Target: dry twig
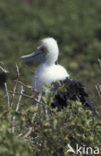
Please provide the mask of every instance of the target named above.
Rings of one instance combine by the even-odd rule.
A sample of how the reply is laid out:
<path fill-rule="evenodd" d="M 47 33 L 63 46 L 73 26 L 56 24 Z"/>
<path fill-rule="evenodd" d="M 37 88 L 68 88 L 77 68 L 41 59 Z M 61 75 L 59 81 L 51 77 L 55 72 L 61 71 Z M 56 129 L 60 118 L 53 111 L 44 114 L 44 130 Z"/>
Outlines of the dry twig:
<path fill-rule="evenodd" d="M 95 87 L 100 98 L 101 98 L 101 85 L 96 85 Z"/>
<path fill-rule="evenodd" d="M 14 86 L 13 91 L 11 103 L 11 106 L 13 106 L 14 98 L 15 98 L 15 94 L 18 83 L 19 77 L 20 75 L 18 65 L 16 63 L 17 76 L 16 82 Z"/>
<path fill-rule="evenodd" d="M 4 73 L 8 73 L 8 72 L 5 68 L 4 69 L 1 65 L 0 68 Z"/>
<path fill-rule="evenodd" d="M 39 102 L 40 101 L 36 99 L 33 95 L 31 96 L 28 95 L 23 93 L 24 94 L 22 94 L 18 92 L 13 93 L 13 91 L 9 91 L 10 95 L 11 94 L 21 95 L 27 98 L 33 99 L 34 101 L 40 104 L 41 104 L 43 103 Z"/>
<path fill-rule="evenodd" d="M 17 104 L 15 112 L 16 111 L 17 112 L 19 110 L 20 104 L 24 90 L 22 85 L 21 87 L 21 93 L 20 91 L 21 96 L 20 94 L 18 102 Z"/>
<path fill-rule="evenodd" d="M 31 133 L 33 129 L 33 127 L 29 127 L 29 128 L 28 132 L 24 135 L 24 138 L 27 138 Z"/>
<path fill-rule="evenodd" d="M 7 99 L 8 106 L 10 107 L 10 102 L 9 93 L 6 81 L 4 85 L 5 85 L 5 88 Z"/>
<path fill-rule="evenodd" d="M 27 64 L 23 64 L 24 66 L 28 68 L 29 71 L 31 71 L 31 73 L 35 73 L 34 72 Z"/>
<path fill-rule="evenodd" d="M 101 68 L 101 59 L 98 58 L 98 61 Z"/>
<path fill-rule="evenodd" d="M 101 98 L 101 85 L 99 84 L 98 83 L 95 87 L 100 98 Z M 101 68 L 101 59 L 98 58 L 98 61 Z"/>
<path fill-rule="evenodd" d="M 32 86 L 24 84 L 23 82 L 19 81 L 18 82 L 18 83 L 29 89 L 32 89 Z"/>
<path fill-rule="evenodd" d="M 15 112 L 18 112 L 20 107 L 20 103 L 22 98 L 23 92 L 24 90 L 22 85 L 21 88 L 19 99 L 18 102 L 16 106 Z M 13 123 L 14 123 L 16 119 L 16 116 L 14 116 L 12 117 Z M 15 126 L 13 124 L 12 129 L 13 134 L 15 130 Z"/>

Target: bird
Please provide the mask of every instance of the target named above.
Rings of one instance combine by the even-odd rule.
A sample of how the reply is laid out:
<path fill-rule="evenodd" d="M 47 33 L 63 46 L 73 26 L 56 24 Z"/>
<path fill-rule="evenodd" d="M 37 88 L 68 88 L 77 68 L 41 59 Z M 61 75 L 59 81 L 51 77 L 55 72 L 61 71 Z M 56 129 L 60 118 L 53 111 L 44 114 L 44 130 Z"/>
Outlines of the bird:
<path fill-rule="evenodd" d="M 28 55 L 22 56 L 21 55 L 21 59 L 25 59 L 24 62 L 27 62 L 31 60 L 36 60 L 41 62 L 41 63 L 36 70 L 36 71 L 33 77 L 32 78 L 32 87 L 38 89 L 38 90 L 42 89 L 44 83 L 46 83 L 51 84 L 51 83 L 56 81 L 59 80 L 65 80 L 68 76 L 69 78 L 69 75 L 64 67 L 60 65 L 55 63 L 57 61 L 59 53 L 59 50 L 57 42 L 55 39 L 50 37 L 51 38 L 46 38 L 42 40 L 41 41 L 42 45 L 38 47 L 36 51 Z"/>
<path fill-rule="evenodd" d="M 38 66 L 36 70 L 34 75 L 32 77 L 32 88 L 39 90 L 43 89 L 43 85 L 46 83 L 53 86 L 52 92 L 55 94 L 54 101 L 51 105 L 53 106 L 51 107 L 57 107 L 59 111 L 60 110 L 67 106 L 70 102 L 69 102 L 70 100 L 75 101 L 79 100 L 83 105 L 87 107 L 92 111 L 94 116 L 97 117 L 97 114 L 95 110 L 88 97 L 88 94 L 86 93 L 84 85 L 79 81 L 71 78 L 69 73 L 67 71 L 62 65 L 58 64 L 57 63 L 59 53 L 59 49 L 57 41 L 52 37 L 48 37 L 41 40 L 41 45 L 35 51 L 30 54 L 22 56 L 19 58 L 24 61 L 22 62 L 36 61 L 41 62 Z M 60 81 L 61 85 L 65 88 L 65 91 L 58 91 L 58 85 L 57 81 Z"/>

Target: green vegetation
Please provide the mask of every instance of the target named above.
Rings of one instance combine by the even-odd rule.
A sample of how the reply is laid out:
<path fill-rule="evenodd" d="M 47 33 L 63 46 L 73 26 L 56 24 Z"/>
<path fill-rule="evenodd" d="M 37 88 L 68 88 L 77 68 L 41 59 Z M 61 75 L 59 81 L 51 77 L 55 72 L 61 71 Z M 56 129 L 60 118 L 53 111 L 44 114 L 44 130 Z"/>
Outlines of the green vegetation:
<path fill-rule="evenodd" d="M 84 110 L 79 102 L 73 103 L 65 109 L 60 112 L 51 109 L 50 103 L 53 99 L 51 93 L 44 94 L 42 91 L 42 99 L 44 106 L 33 100 L 33 98 L 23 97 L 20 103 L 21 104 L 17 112 L 16 109 L 20 95 L 15 95 L 13 100 L 11 93 L 10 96 L 10 103 L 12 106 L 7 106 L 7 97 L 5 92 L 5 88 L 1 85 L 2 82 L 0 77 L 0 124 L 0 156 L 62 156 L 66 155 L 67 144 L 71 144 L 75 148 L 76 144 L 94 147 L 95 146 L 101 147 L 101 123 L 100 119 L 101 109 L 100 103 L 101 99 L 98 95 L 95 85 L 101 85 L 101 68 L 98 62 L 98 58 L 101 59 L 101 1 L 99 0 L 53 0 L 49 1 L 43 0 L 8 0 L 10 1 L 0 0 L 0 64 L 9 71 L 7 81 L 8 91 L 13 91 L 15 84 L 15 80 L 17 76 L 16 67 L 15 63 L 19 65 L 20 75 L 19 80 L 26 84 L 30 84 L 32 74 L 29 69 L 19 62 L 19 57 L 35 50 L 39 43 L 40 39 L 51 36 L 58 40 L 60 50 L 59 63 L 65 66 L 71 76 L 80 80 L 85 84 L 91 100 L 95 107 L 98 113 L 98 120 L 95 120 L 89 110 Z M 25 93 L 32 96 L 33 92 L 29 89 L 24 86 Z M 21 84 L 17 84 L 16 92 L 21 92 Z M 35 62 L 34 65 L 30 66 L 35 71 Z M 49 114 L 45 113 L 48 108 Z M 1 68 L 0 70 L 0 76 L 1 74 Z"/>

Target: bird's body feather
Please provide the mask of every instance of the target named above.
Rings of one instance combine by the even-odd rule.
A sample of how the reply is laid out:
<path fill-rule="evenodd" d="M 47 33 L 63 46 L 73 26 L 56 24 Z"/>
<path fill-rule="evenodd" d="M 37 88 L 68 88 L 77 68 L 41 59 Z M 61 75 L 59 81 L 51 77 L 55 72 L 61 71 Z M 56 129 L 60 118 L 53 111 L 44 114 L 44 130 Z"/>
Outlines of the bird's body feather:
<path fill-rule="evenodd" d="M 32 87 L 35 88 L 35 86 L 38 90 L 41 89 L 42 89 L 44 83 L 52 84 L 50 83 L 60 80 L 65 80 L 68 76 L 69 78 L 69 75 L 63 66 L 59 65 L 54 65 L 56 64 L 51 65 L 51 66 L 44 63 L 42 64 L 40 64 L 36 71 L 34 76 L 32 78 Z"/>

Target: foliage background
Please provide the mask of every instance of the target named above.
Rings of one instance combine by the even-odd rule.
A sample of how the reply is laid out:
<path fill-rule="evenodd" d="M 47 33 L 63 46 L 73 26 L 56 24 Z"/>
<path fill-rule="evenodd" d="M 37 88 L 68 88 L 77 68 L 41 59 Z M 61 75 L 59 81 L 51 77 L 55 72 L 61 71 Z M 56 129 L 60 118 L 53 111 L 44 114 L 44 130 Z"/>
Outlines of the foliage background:
<path fill-rule="evenodd" d="M 101 59 L 101 1 L 99 0 L 63 0 L 53 0 L 49 1 L 45 0 L 0 0 L 0 61 L 3 61 L 5 66 L 10 72 L 8 79 L 9 89 L 12 89 L 16 75 L 15 61 L 19 66 L 21 75 L 21 79 L 26 83 L 31 83 L 31 77 L 32 73 L 22 65 L 19 61 L 20 56 L 31 52 L 36 49 L 39 44 L 40 39 L 47 37 L 53 37 L 58 40 L 60 50 L 59 63 L 65 66 L 71 77 L 76 78 L 82 81 L 86 86 L 87 91 L 89 94 L 91 100 L 98 111 L 99 117 L 101 112 L 100 107 L 101 100 L 97 92 L 95 87 L 97 84 L 101 84 L 101 69 L 98 62 L 98 58 Z M 18 150 L 18 155 L 20 155 L 20 151 L 23 151 L 25 145 L 26 151 L 23 155 L 28 155 L 28 150 L 32 152 L 32 148 L 27 150 L 28 145 L 26 145 L 25 141 L 16 140 L 12 134 L 9 130 L 9 125 L 10 124 L 6 125 L 8 121 L 7 115 L 8 109 L 5 104 L 5 90 L 2 88 L 0 88 L 0 94 L 1 120 L 2 123 L 1 128 L 2 133 L 1 144 L 3 140 L 3 134 L 5 138 L 5 133 L 7 133 L 6 141 L 10 140 L 10 144 L 11 146 L 7 149 L 13 149 L 12 139 L 15 143 L 15 151 L 19 149 L 18 144 L 22 144 L 22 149 Z M 35 63 L 31 67 L 34 71 L 36 66 Z M 33 147 L 38 153 L 37 146 Z M 30 106 L 26 104 L 26 110 Z M 89 126 L 89 132 L 93 128 Z M 92 132 L 93 140 L 94 138 L 94 133 Z M 24 102 L 22 105 L 25 110 Z M 4 148 L 3 152 L 8 151 Z M 7 152 L 6 155 L 12 155 Z M 55 120 L 57 116 L 54 116 L 54 120 Z M 47 149 L 49 145 L 46 143 Z M 53 147 L 50 149 L 54 151 Z M 0 146 L 0 152 L 2 149 Z M 45 154 L 43 150 L 43 156 Z M 60 144 L 56 145 L 59 146 Z M 62 136 L 59 137 L 62 138 Z"/>

